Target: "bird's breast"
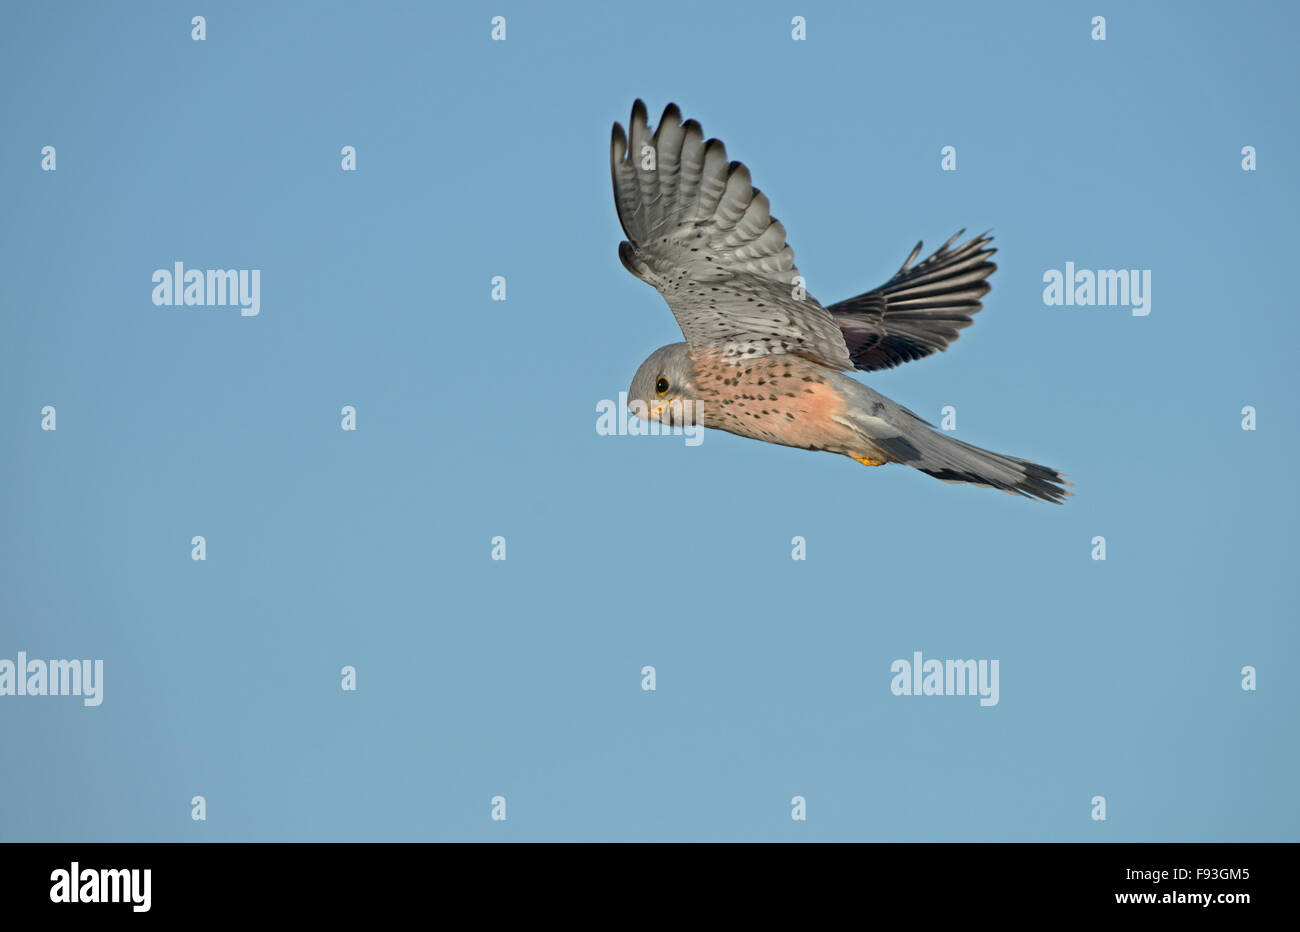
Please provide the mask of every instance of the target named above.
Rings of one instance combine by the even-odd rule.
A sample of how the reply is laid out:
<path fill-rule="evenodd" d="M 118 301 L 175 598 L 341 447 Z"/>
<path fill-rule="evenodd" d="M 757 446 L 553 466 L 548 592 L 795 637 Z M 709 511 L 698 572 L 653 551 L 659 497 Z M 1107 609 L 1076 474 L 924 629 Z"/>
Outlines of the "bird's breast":
<path fill-rule="evenodd" d="M 704 426 L 767 442 L 809 449 L 845 452 L 855 447 L 853 432 L 835 418 L 845 410 L 845 401 L 835 382 L 838 373 L 791 355 L 760 357 L 739 362 L 725 361 L 718 354 L 696 354 L 693 358 L 697 418 Z"/>

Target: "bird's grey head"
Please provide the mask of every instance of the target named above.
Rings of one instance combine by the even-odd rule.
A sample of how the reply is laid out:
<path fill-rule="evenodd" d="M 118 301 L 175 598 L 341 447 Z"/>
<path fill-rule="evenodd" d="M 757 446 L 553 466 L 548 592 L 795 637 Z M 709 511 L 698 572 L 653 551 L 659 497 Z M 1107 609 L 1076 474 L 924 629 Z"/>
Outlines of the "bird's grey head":
<path fill-rule="evenodd" d="M 686 343 L 676 343 L 662 347 L 654 352 L 642 363 L 634 377 L 628 392 L 628 405 L 633 414 L 642 419 L 659 421 L 670 426 L 690 426 L 697 423 L 698 408 L 693 377 L 693 368 Z"/>

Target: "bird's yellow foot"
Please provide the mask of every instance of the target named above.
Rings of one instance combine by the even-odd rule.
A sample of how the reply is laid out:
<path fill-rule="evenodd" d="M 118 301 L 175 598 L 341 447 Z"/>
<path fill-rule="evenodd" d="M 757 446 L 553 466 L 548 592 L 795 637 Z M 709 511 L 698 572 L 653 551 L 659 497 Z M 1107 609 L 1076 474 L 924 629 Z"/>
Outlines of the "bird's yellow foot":
<path fill-rule="evenodd" d="M 888 461 L 880 459 L 876 459 L 868 457 L 849 454 L 852 459 L 866 466 L 878 466 L 883 465 Z"/>

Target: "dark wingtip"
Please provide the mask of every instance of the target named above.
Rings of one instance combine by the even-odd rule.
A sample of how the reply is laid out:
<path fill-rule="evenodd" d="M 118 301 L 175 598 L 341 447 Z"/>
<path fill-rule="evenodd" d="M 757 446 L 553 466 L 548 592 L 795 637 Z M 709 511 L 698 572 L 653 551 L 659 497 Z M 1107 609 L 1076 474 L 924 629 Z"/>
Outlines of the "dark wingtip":
<path fill-rule="evenodd" d="M 1054 469 L 1029 462 L 1024 467 L 1026 475 L 1024 480 L 1015 487 L 1015 491 L 1028 497 L 1058 505 L 1063 504 L 1067 498 L 1073 497 L 1074 493 L 1067 490 L 1061 486 L 1073 486 L 1073 483 L 1067 482 L 1062 474 Z"/>
<path fill-rule="evenodd" d="M 954 234 L 936 250 L 936 255 L 941 255 L 949 250 L 953 243 L 959 239 L 965 232 L 965 228 L 962 228 Z"/>

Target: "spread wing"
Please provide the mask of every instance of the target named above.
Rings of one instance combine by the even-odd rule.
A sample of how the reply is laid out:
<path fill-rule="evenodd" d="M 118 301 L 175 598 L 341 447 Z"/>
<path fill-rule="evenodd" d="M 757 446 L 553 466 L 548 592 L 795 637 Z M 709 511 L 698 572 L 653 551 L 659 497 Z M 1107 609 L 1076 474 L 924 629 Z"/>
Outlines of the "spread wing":
<path fill-rule="evenodd" d="M 909 267 L 923 246 L 919 242 L 898 271 L 884 286 L 828 307 L 842 331 L 856 369 L 867 370 L 885 369 L 943 350 L 959 337 L 959 331 L 972 323 L 972 316 L 982 308 L 981 298 L 991 289 L 987 279 L 997 267 L 989 259 L 997 250 L 988 246 L 992 238 L 985 233 L 952 250 L 951 245 L 964 231 L 959 232 L 919 265 Z"/>
<path fill-rule="evenodd" d="M 805 292 L 781 223 L 770 216 L 768 198 L 752 185 L 748 169 L 740 162 L 729 162 L 721 140 L 704 140 L 702 129 L 693 119 L 683 122 L 677 105 L 668 105 L 654 133 L 650 134 L 644 103 L 635 101 L 627 133 L 615 122 L 611 146 L 611 166 L 616 207 L 627 241 L 620 244 L 619 255 L 627 270 L 656 287 L 666 299 L 690 347 L 715 349 L 734 359 L 792 353 L 838 370 L 854 368 L 839 326 L 819 303 Z"/>

